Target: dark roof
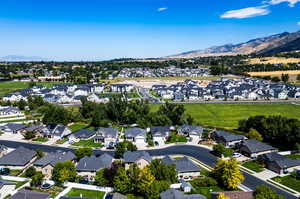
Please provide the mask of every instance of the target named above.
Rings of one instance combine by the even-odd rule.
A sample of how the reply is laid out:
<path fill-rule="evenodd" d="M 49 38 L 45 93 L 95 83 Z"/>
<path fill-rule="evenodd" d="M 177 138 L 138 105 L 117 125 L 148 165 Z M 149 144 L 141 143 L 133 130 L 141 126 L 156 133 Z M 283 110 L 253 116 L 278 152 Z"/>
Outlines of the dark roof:
<path fill-rule="evenodd" d="M 35 167 L 36 166 L 40 166 L 43 167 L 49 165 L 49 164 L 54 167 L 58 162 L 72 161 L 77 157 L 74 155 L 75 154 L 69 151 L 67 152 L 60 151 L 56 151 L 58 152 L 51 152 L 49 153 L 45 156 L 34 162 Z"/>
<path fill-rule="evenodd" d="M 28 163 L 35 157 L 36 153 L 35 151 L 25 148 L 21 146 L 22 147 L 20 147 L 9 153 L 0 158 L 0 165 L 13 166 L 24 166 Z"/>
<path fill-rule="evenodd" d="M 215 131 L 214 134 L 214 136 L 221 138 L 222 138 L 227 142 L 235 141 L 239 140 L 243 140 L 247 138 L 246 137 L 242 135 L 231 134 L 231 133 L 224 131 Z"/>
<path fill-rule="evenodd" d="M 76 170 L 79 171 L 96 171 L 103 168 L 108 168 L 111 166 L 113 159 L 114 158 L 106 153 L 105 153 L 99 157 L 94 156 L 88 157 L 86 156 L 81 159 L 80 160 L 76 167 Z"/>
<path fill-rule="evenodd" d="M 201 126 L 191 125 L 182 125 L 182 126 L 178 128 L 178 131 L 181 133 L 201 133 L 203 132 L 203 128 Z"/>
<path fill-rule="evenodd" d="M 23 129 L 27 127 L 26 125 L 15 123 L 9 123 L 5 125 L 5 127 L 13 131 L 18 131 Z"/>
<path fill-rule="evenodd" d="M 274 148 L 273 147 L 269 145 L 258 141 L 253 139 L 250 139 L 248 140 L 243 141 L 242 146 L 242 147 L 246 147 L 251 153 L 256 153 L 265 151 L 274 150 L 276 149 Z"/>
<path fill-rule="evenodd" d="M 5 185 L 16 185 L 16 183 L 3 180 L 0 180 L 0 189 Z"/>
<path fill-rule="evenodd" d="M 30 190 L 23 189 L 19 191 L 11 197 L 8 199 L 48 199 L 50 198 L 50 194 L 46 193 L 39 192 L 35 192 Z"/>
<path fill-rule="evenodd" d="M 167 156 L 162 159 L 162 161 L 166 164 L 175 164 L 176 166 L 176 170 L 179 172 L 196 172 L 200 171 L 200 167 L 188 158 L 186 157 L 180 158 L 182 159 L 175 160 L 168 156 Z"/>
<path fill-rule="evenodd" d="M 97 135 L 99 136 L 103 136 L 105 138 L 117 138 L 118 132 L 118 130 L 114 128 L 99 128 L 97 131 Z"/>
<path fill-rule="evenodd" d="M 149 162 L 149 164 L 152 160 L 152 159 L 149 153 L 144 151 L 128 151 L 124 153 L 124 159 L 126 163 L 133 163 L 139 160 L 139 159 L 143 159 Z"/>
<path fill-rule="evenodd" d="M 87 139 L 91 137 L 97 133 L 94 131 L 92 131 L 88 129 L 81 129 L 72 134 L 77 138 L 86 139 Z"/>
<path fill-rule="evenodd" d="M 276 152 L 271 152 L 273 153 L 263 154 L 261 158 L 262 158 L 268 163 L 272 163 L 276 164 L 279 168 L 283 169 L 285 168 L 289 168 L 293 167 L 300 166 L 300 160 L 297 160 L 291 159 L 279 154 Z"/>
<path fill-rule="evenodd" d="M 34 131 L 40 130 L 45 127 L 42 125 L 31 125 L 33 126 L 29 126 L 24 129 L 24 130 L 29 132 Z"/>
<path fill-rule="evenodd" d="M 167 136 L 167 133 L 170 132 L 170 126 L 154 126 L 150 127 L 151 134 L 154 136 L 159 136 L 163 137 Z"/>
<path fill-rule="evenodd" d="M 160 198 L 163 199 L 206 199 L 206 197 L 200 194 L 192 194 L 186 195 L 182 192 L 174 189 L 169 189 L 165 191 L 160 194 Z"/>
<path fill-rule="evenodd" d="M 217 199 L 218 196 L 222 193 L 227 197 L 231 199 L 252 199 L 253 197 L 253 193 L 252 191 L 248 192 L 238 191 L 227 191 L 225 192 L 212 192 L 211 194 L 213 199 Z"/>
<path fill-rule="evenodd" d="M 43 134 L 48 135 L 53 135 L 60 136 L 62 135 L 64 131 L 67 127 L 64 126 L 59 124 L 49 123 L 51 124 L 49 124 L 43 129 L 42 130 Z"/>
<path fill-rule="evenodd" d="M 146 137 L 146 131 L 144 129 L 138 128 L 128 128 L 130 129 L 126 129 L 125 132 L 125 137 L 128 138 L 133 137 L 142 136 Z"/>

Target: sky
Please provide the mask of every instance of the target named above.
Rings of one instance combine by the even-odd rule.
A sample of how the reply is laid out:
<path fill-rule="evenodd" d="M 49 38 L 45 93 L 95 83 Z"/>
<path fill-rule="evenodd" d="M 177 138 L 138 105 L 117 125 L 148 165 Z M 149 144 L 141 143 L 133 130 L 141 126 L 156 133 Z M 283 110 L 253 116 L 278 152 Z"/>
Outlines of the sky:
<path fill-rule="evenodd" d="M 38 56 L 52 60 L 67 61 L 104 60 L 116 58 L 145 58 L 166 56 L 188 51 L 202 49 L 217 45 L 242 42 L 259 37 L 275 34 L 287 31 L 292 32 L 300 30 L 300 0 L 0 0 L 0 57 L 9 55 L 32 56 Z"/>

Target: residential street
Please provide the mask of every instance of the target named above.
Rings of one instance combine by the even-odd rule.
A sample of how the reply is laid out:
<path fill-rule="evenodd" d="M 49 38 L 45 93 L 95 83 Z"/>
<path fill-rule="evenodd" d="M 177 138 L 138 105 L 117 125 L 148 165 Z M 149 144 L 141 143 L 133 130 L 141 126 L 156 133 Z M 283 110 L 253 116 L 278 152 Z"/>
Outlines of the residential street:
<path fill-rule="evenodd" d="M 175 155 L 183 155 L 190 156 L 207 165 L 213 167 L 216 162 L 217 158 L 210 153 L 209 149 L 197 146 L 183 145 L 178 145 L 172 146 L 166 148 L 158 149 L 147 150 L 150 154 L 152 156 Z M 273 189 L 277 191 L 277 193 L 282 195 L 288 199 L 294 199 L 298 198 L 291 194 L 272 185 L 252 175 L 242 171 L 242 172 L 245 177 L 245 181 L 244 179 L 243 185 L 253 190 L 258 186 L 264 184 L 268 185 Z M 68 151 L 74 149 L 61 147 L 29 143 L 19 142 L 12 141 L 0 140 L 0 144 L 4 144 L 8 147 L 15 148 L 21 146 L 32 149 L 37 149 L 48 152 L 52 152 L 57 150 L 61 150 Z M 94 150 L 96 154 L 101 154 L 105 152 L 113 155 L 115 153 L 112 151 L 108 151 Z"/>

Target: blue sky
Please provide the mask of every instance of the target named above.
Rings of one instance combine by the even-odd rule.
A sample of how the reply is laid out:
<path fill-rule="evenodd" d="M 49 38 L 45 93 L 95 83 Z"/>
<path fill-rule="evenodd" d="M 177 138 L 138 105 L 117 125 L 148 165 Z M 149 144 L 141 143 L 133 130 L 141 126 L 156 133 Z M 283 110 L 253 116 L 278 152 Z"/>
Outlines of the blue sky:
<path fill-rule="evenodd" d="M 300 0 L 1 0 L 0 5 L 0 57 L 8 55 L 38 56 L 55 60 L 99 60 L 128 57 L 157 57 L 175 54 L 186 51 L 206 48 L 215 45 L 242 42 L 254 38 L 287 31 L 291 32 L 300 30 Z"/>

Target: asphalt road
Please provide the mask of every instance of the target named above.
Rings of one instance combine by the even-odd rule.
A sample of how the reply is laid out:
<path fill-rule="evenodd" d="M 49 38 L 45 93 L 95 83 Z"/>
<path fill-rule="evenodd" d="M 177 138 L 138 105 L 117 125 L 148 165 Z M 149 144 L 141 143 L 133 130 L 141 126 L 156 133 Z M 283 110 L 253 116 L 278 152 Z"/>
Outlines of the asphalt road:
<path fill-rule="evenodd" d="M 208 149 L 200 147 L 195 146 L 183 145 L 176 145 L 178 146 L 173 146 L 162 149 L 146 150 L 148 152 L 153 156 L 172 155 L 183 155 L 190 156 L 198 160 L 207 165 L 212 167 L 215 165 L 217 158 L 210 153 Z M 58 150 L 68 151 L 72 151 L 73 149 L 61 147 L 51 146 L 36 144 L 12 141 L 0 140 L 0 144 L 2 144 L 8 147 L 15 148 L 21 146 L 32 149 L 37 150 L 41 150 L 47 152 L 52 152 Z M 243 185 L 253 190 L 258 186 L 264 184 L 269 186 L 283 196 L 288 199 L 296 199 L 298 198 L 289 193 L 285 191 L 271 185 L 260 179 L 245 172 L 243 172 L 245 179 Z M 114 156 L 114 151 L 107 151 L 95 150 L 95 154 L 102 154 L 106 152 Z"/>

